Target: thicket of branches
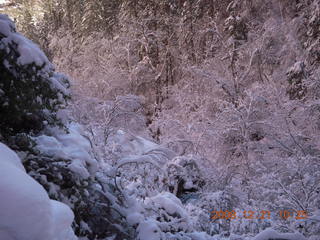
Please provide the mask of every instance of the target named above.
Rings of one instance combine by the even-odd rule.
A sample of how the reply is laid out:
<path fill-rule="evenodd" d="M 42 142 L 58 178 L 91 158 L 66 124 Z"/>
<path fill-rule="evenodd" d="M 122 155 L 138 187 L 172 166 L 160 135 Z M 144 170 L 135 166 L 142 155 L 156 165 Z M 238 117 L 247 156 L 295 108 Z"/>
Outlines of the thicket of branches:
<path fill-rule="evenodd" d="M 147 95 L 147 99 L 152 103 L 155 103 L 159 109 L 163 100 L 168 97 L 170 86 L 174 84 L 182 77 L 184 65 L 200 63 L 215 53 L 216 42 L 224 40 L 219 33 L 217 22 L 221 21 L 221 16 L 227 16 L 227 7 L 230 1 L 210 1 L 206 0 L 190 1 L 150 1 L 134 0 L 109 1 L 97 0 L 91 1 L 55 0 L 49 1 L 24 0 L 20 1 L 12 1 L 16 7 L 4 10 L 14 16 L 21 31 L 41 45 L 51 57 L 59 57 L 54 46 L 55 40 L 63 39 L 70 42 L 71 52 L 62 54 L 70 66 L 74 61 L 84 69 L 83 63 L 77 63 L 77 54 L 84 53 L 90 60 L 91 55 L 100 63 L 98 67 L 103 65 L 104 69 L 97 71 L 91 71 L 95 73 L 100 72 L 110 71 L 110 56 L 118 58 L 116 63 L 130 81 L 130 90 L 137 94 Z M 90 55 L 87 44 L 97 45 Z M 144 73 L 148 75 L 149 80 L 140 78 Z M 71 76 L 76 73 L 66 70 Z M 65 59 L 59 59 L 56 63 L 61 63 Z"/>
<path fill-rule="evenodd" d="M 271 210 L 288 209 L 304 210 L 313 214 L 319 206 L 320 178 L 319 156 L 320 148 L 319 136 L 320 132 L 319 117 L 320 4 L 316 1 L 273 1 L 201 0 L 157 1 L 135 0 L 108 1 L 98 0 L 89 1 L 53 0 L 28 6 L 30 1 L 22 1 L 14 11 L 20 11 L 17 20 L 20 28 L 37 38 L 38 42 L 52 52 L 52 56 L 59 70 L 67 73 L 74 78 L 76 93 L 101 99 L 115 99 L 118 95 L 135 94 L 143 97 L 150 131 L 153 137 L 182 156 L 190 154 L 200 155 L 198 161 L 207 166 L 204 178 L 206 182 L 202 198 L 194 208 L 211 210 L 215 204 L 209 202 L 211 195 L 204 192 L 222 191 L 223 202 L 229 202 L 231 207 L 240 209 L 251 208 L 267 208 Z M 222 230 L 241 234 L 250 232 L 249 223 L 223 223 L 215 221 L 215 231 L 203 221 L 199 227 L 213 235 Z M 319 234 L 315 222 L 279 221 L 277 227 L 282 231 L 299 230 L 306 235 Z M 41 10 L 34 14 L 34 6 L 38 6 Z M 242 203 L 237 205 L 236 199 Z"/>

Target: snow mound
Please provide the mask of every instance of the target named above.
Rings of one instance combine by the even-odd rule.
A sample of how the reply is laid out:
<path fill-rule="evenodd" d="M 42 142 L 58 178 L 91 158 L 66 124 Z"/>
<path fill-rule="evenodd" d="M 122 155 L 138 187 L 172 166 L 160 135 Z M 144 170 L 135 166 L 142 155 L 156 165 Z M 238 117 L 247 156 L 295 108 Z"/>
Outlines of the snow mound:
<path fill-rule="evenodd" d="M 76 238 L 71 228 L 71 224 L 73 220 L 73 212 L 66 205 L 49 199 L 48 195 L 43 187 L 26 173 L 17 155 L 5 145 L 0 142 L 0 154 L 1 158 L 0 165 L 0 227 L 0 239 L 7 240 L 15 240 L 19 239 L 28 240 L 75 240 Z"/>
<path fill-rule="evenodd" d="M 1 160 L 0 165 L 1 163 L 6 164 L 4 163 L 12 165 L 17 168 L 23 171 L 25 171 L 25 170 L 21 162 L 21 161 L 15 152 L 14 152 L 5 145 L 1 143 L 0 144 Z"/>
<path fill-rule="evenodd" d="M 62 203 L 57 201 L 51 200 L 50 203 L 51 203 L 51 207 L 53 211 L 53 216 L 54 236 L 54 240 L 68 240 L 77 239 L 74 237 L 74 233 L 71 227 L 72 222 L 74 218 L 73 212 L 71 210 L 68 206 Z"/>
<path fill-rule="evenodd" d="M 276 231 L 270 228 L 268 228 L 260 233 L 256 236 L 255 236 L 253 240 L 266 240 L 275 239 L 292 240 L 306 240 L 306 239 L 302 234 L 297 232 L 295 233 L 279 233 Z"/>
<path fill-rule="evenodd" d="M 161 231 L 158 226 L 156 222 L 157 221 L 149 220 L 147 221 L 145 221 L 139 224 L 139 226 L 137 229 L 138 233 L 138 240 L 161 240 Z"/>
<path fill-rule="evenodd" d="M 98 162 L 92 157 L 91 153 L 92 149 L 89 140 L 83 135 L 85 135 L 83 130 L 80 125 L 75 123 L 71 123 L 68 127 L 68 134 L 56 128 L 51 129 L 52 136 L 43 135 L 33 138 L 36 142 L 36 148 L 43 154 L 49 157 L 56 159 L 65 159 L 70 160 L 69 169 L 84 179 L 89 177 L 97 171 L 98 167 Z"/>
<path fill-rule="evenodd" d="M 188 215 L 186 211 L 183 207 L 181 201 L 174 195 L 168 192 L 162 192 L 164 193 L 159 193 L 159 194 L 146 200 L 147 205 L 151 200 L 159 209 L 164 209 L 169 215 L 173 215 L 177 214 L 180 218 L 186 218 L 187 220 Z"/>

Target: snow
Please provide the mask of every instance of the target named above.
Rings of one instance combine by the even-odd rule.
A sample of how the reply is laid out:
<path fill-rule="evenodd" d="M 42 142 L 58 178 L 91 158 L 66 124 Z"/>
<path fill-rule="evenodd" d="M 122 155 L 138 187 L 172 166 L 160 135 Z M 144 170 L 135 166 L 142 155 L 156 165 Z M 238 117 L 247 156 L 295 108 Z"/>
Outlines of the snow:
<path fill-rule="evenodd" d="M 43 154 L 49 157 L 60 159 L 58 158 L 72 160 L 68 167 L 72 171 L 77 174 L 82 178 L 88 178 L 92 174 L 96 172 L 98 168 L 98 164 L 96 160 L 92 157 L 91 152 L 91 147 L 90 143 L 88 139 L 84 137 L 84 132 L 80 125 L 75 123 L 68 124 L 68 128 L 69 134 L 55 128 L 50 129 L 52 136 L 43 135 L 33 138 L 36 142 L 36 148 Z"/>
<path fill-rule="evenodd" d="M 312 216 L 308 217 L 309 218 L 306 220 L 312 221 L 310 220 L 315 221 L 316 221 L 320 222 L 320 210 L 316 210 Z"/>
<path fill-rule="evenodd" d="M 0 4 L 3 4 L 9 2 L 6 0 L 0 0 Z"/>
<path fill-rule="evenodd" d="M 136 136 L 125 131 L 120 129 L 114 134 L 108 138 L 108 144 L 113 145 L 118 147 L 121 152 L 121 156 L 126 156 L 126 157 L 130 155 L 132 156 L 137 155 L 141 155 L 147 152 L 157 148 L 159 147 L 159 145 L 143 138 L 138 136 Z"/>
<path fill-rule="evenodd" d="M 126 218 L 129 225 L 130 224 L 132 226 L 133 226 L 137 224 L 143 220 L 143 215 L 137 212 L 133 212 L 133 213 L 128 214 Z"/>
<path fill-rule="evenodd" d="M 148 163 L 152 164 L 160 170 L 162 170 L 162 169 L 158 163 L 154 161 L 152 156 L 148 155 L 143 156 L 143 155 L 141 156 L 133 156 L 121 159 L 116 167 L 116 168 L 120 168 L 122 166 L 126 164 L 133 163 Z"/>
<path fill-rule="evenodd" d="M 20 160 L 16 154 L 4 144 L 0 143 L 0 154 L 1 158 L 0 165 L 0 227 L 0 239 L 7 240 L 14 240 L 18 239 L 29 240 L 75 240 L 76 238 L 71 228 L 71 224 L 73 220 L 73 213 L 66 205 L 49 199 L 48 195 L 43 187 L 26 173 L 22 165 Z"/>
<path fill-rule="evenodd" d="M 57 201 L 51 200 L 50 203 L 51 203 L 51 207 L 53 211 L 53 216 L 54 236 L 54 240 L 75 239 L 73 231 L 71 227 L 74 217 L 74 215 L 70 208 L 66 205 L 62 203 Z"/>
<path fill-rule="evenodd" d="M 42 50 L 34 43 L 30 40 L 26 38 L 22 35 L 16 32 L 16 30 L 14 22 L 10 20 L 8 16 L 0 13 L 0 34 L 1 38 L 0 45 L 0 49 L 5 49 L 9 54 L 10 50 L 10 46 L 18 46 L 14 49 L 18 52 L 19 56 L 17 60 L 18 65 L 23 66 L 27 66 L 31 64 L 35 64 L 36 66 L 41 67 L 41 74 L 45 76 L 45 79 L 49 79 L 49 82 L 52 88 L 67 95 L 69 94 L 67 88 L 63 82 L 63 80 L 65 77 L 63 74 L 53 73 L 54 67 L 50 62 Z M 4 65 L 10 72 L 15 70 L 10 66 L 9 62 L 5 61 Z M 62 99 L 58 99 L 63 103 Z"/>
<path fill-rule="evenodd" d="M 189 178 L 188 181 L 187 180 L 184 184 L 184 188 L 187 189 L 193 189 L 191 188 L 195 187 L 193 183 Z"/>
<path fill-rule="evenodd" d="M 208 235 L 204 232 L 192 232 L 194 233 L 190 233 L 189 236 L 189 238 L 190 236 L 192 240 L 209 240 Z M 212 238 L 209 239 L 213 240 Z"/>
<path fill-rule="evenodd" d="M 162 169 L 161 165 L 162 166 L 168 161 L 173 158 L 175 154 L 170 150 L 142 137 L 134 135 L 123 130 L 117 130 L 114 134 L 109 136 L 107 141 L 107 145 L 110 146 L 117 155 L 118 159 L 119 159 L 117 164 L 116 169 L 126 164 L 131 163 L 139 162 L 140 163 L 150 163 L 157 167 L 158 169 Z M 113 170 L 114 174 L 117 171 Z"/>
<path fill-rule="evenodd" d="M 187 220 L 188 215 L 185 209 L 184 209 L 180 199 L 175 196 L 174 194 L 167 192 L 162 192 L 150 198 L 146 199 L 146 204 L 154 203 L 158 208 L 159 209 L 164 209 L 168 214 L 173 215 L 177 214 L 179 217 L 184 218 Z"/>
<path fill-rule="evenodd" d="M 279 233 L 276 231 L 270 228 L 267 229 L 263 231 L 253 238 L 253 240 L 262 240 L 277 239 L 294 240 L 306 240 L 306 239 L 302 234 L 297 232 L 295 233 Z"/>
<path fill-rule="evenodd" d="M 7 163 L 13 165 L 17 168 L 23 171 L 25 171 L 25 170 L 17 154 L 7 147 L 7 146 L 0 142 L 0 146 L 1 158 L 2 163 Z"/>
<path fill-rule="evenodd" d="M 296 62 L 287 72 L 287 75 L 294 76 L 295 76 L 303 72 L 304 67 L 304 63 L 301 61 Z"/>
<path fill-rule="evenodd" d="M 140 223 L 137 229 L 138 235 L 138 236 L 137 240 L 160 240 L 161 238 L 161 231 L 158 226 L 155 220 L 149 220 Z"/>
<path fill-rule="evenodd" d="M 54 72 L 53 76 L 50 78 L 50 82 L 51 86 L 52 87 L 59 90 L 61 92 L 65 94 L 65 95 L 69 95 L 70 92 L 68 90 L 65 86 L 64 87 L 63 80 L 67 78 L 64 74 Z"/>
<path fill-rule="evenodd" d="M 20 55 L 18 59 L 18 64 L 22 65 L 26 65 L 34 63 L 38 66 L 41 66 L 45 64 L 51 65 L 48 60 L 44 53 L 40 50 L 38 46 L 34 44 L 34 43 L 18 33 L 13 33 L 9 38 L 10 41 L 15 43 L 18 44 L 18 51 Z"/>
<path fill-rule="evenodd" d="M 8 44 L 13 44 L 13 43 L 17 44 L 17 48 L 20 55 L 18 59 L 18 64 L 22 65 L 26 65 L 34 63 L 38 66 L 46 65 L 51 68 L 52 66 L 43 52 L 39 48 L 37 45 L 20 34 L 15 31 L 15 26 L 13 22 L 9 19 L 7 15 L 0 15 L 0 33 L 6 37 L 1 40 Z"/>
<path fill-rule="evenodd" d="M 132 226 L 133 226 L 143 221 L 144 220 L 144 216 L 140 213 L 143 213 L 143 209 L 136 199 L 134 198 L 128 198 L 128 202 L 130 207 L 127 209 L 126 216 L 127 222 Z"/>
<path fill-rule="evenodd" d="M 6 36 L 9 36 L 14 29 L 15 29 L 15 25 L 14 25 L 13 21 L 10 20 L 7 15 L 0 14 L 0 33 Z"/>

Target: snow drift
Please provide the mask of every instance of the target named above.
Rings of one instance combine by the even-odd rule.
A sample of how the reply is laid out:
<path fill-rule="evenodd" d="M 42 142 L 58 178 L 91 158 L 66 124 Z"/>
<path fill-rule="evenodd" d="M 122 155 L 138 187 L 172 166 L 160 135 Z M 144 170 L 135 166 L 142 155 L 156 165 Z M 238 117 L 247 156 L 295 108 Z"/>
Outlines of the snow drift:
<path fill-rule="evenodd" d="M 74 234 L 71 228 L 71 224 L 73 220 L 73 213 L 67 205 L 53 200 L 50 200 L 44 188 L 26 173 L 24 168 L 20 161 L 19 157 L 10 149 L 5 145 L 0 142 L 0 197 L 0 240 L 73 240 L 77 239 Z"/>

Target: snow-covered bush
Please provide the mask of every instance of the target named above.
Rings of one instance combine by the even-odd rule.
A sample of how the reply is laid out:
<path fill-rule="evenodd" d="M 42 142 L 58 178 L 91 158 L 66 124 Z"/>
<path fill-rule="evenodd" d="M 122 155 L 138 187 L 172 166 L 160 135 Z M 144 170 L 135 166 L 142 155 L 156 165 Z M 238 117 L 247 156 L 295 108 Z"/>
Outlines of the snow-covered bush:
<path fill-rule="evenodd" d="M 199 165 L 200 160 L 195 157 L 197 156 L 188 155 L 190 156 L 179 156 L 174 158 L 166 164 L 166 170 L 168 177 L 168 182 L 169 190 L 175 195 L 181 198 L 187 193 L 195 192 L 200 190 L 205 184 L 203 173 L 203 169 Z"/>
<path fill-rule="evenodd" d="M 0 67 L 1 73 L 0 80 L 0 112 L 1 116 L 0 131 L 1 140 L 5 142 L 20 155 L 27 173 L 23 172 L 21 178 L 16 180 L 19 187 L 16 194 L 17 198 L 13 195 L 8 197 L 14 199 L 13 203 L 25 208 L 25 213 L 21 211 L 21 217 L 15 215 L 15 211 L 11 208 L 5 213 L 4 218 L 0 217 L 0 222 L 8 226 L 9 230 L 0 226 L 1 239 L 32 239 L 65 240 L 69 239 L 65 228 L 70 228 L 71 222 L 78 236 L 85 236 L 92 239 L 114 236 L 118 239 L 130 238 L 130 230 L 125 221 L 125 215 L 122 209 L 125 201 L 110 179 L 106 178 L 105 174 L 98 170 L 98 164 L 92 143 L 80 125 L 73 122 L 68 110 L 62 110 L 66 104 L 66 100 L 69 96 L 67 78 L 61 74 L 54 72 L 54 68 L 45 55 L 34 43 L 17 33 L 13 23 L 6 15 L 0 15 Z M 38 191 L 42 200 L 35 195 L 34 198 L 27 196 L 27 189 L 33 188 L 22 184 L 19 180 L 32 183 Z M 9 227 L 3 220 L 12 213 L 12 223 Z M 61 203 L 54 201 L 49 202 L 47 195 L 68 205 L 74 212 Z M 0 201 L 1 208 L 7 208 L 8 200 Z M 0 191 L 8 192 L 6 186 L 1 185 Z M 20 198 L 26 197 L 26 205 L 21 204 Z M 37 207 L 27 206 L 28 200 L 32 206 L 40 202 Z M 18 193 L 23 185 L 25 188 L 20 195 Z M 21 233 L 12 233 L 21 227 Z M 43 187 L 34 181 L 31 177 L 39 182 Z M 0 168 L 4 171 L 9 171 L 5 168 Z M 1 173 L 4 178 L 8 176 Z M 51 232 L 55 231 L 54 237 Z M 14 222 L 18 226 L 13 226 Z M 26 227 L 21 226 L 26 223 Z"/>
<path fill-rule="evenodd" d="M 1 133 L 5 135 L 22 132 L 39 131 L 46 125 L 57 124 L 58 120 L 57 114 L 57 110 L 62 107 L 68 95 L 68 82 L 66 77 L 61 74 L 55 73 L 53 66 L 41 50 L 32 42 L 16 32 L 14 23 L 5 15 L 0 15 L 0 70 L 1 74 L 0 89 L 0 113 L 2 117 L 1 122 Z"/>
<path fill-rule="evenodd" d="M 144 240 L 148 238 L 148 235 L 145 233 L 152 223 L 160 230 L 156 231 L 152 231 L 163 239 L 168 239 L 169 236 L 179 232 L 187 232 L 191 230 L 187 212 L 183 207 L 181 202 L 175 195 L 166 192 L 162 192 L 155 196 L 146 199 L 145 204 L 145 208 L 147 212 L 151 215 L 147 222 L 143 222 L 139 224 L 137 231 L 138 231 L 138 239 Z M 161 239 L 160 237 L 154 239 Z"/>
<path fill-rule="evenodd" d="M 130 239 L 133 230 L 126 224 L 124 211 L 126 204 L 126 199 L 113 181 L 113 178 L 108 177 L 106 173 L 109 165 L 99 161 L 101 161 L 90 139 L 81 125 L 71 122 L 70 124 L 66 124 L 67 132 L 57 127 L 51 128 L 47 127 L 40 135 L 33 137 L 34 146 L 24 159 L 28 173 L 45 187 L 51 197 L 62 201 L 69 205 L 74 212 L 75 216 L 74 228 L 77 236 L 84 236 L 89 239 L 103 238 L 112 236 L 121 239 L 125 238 Z M 105 167 L 101 169 L 100 164 Z"/>
<path fill-rule="evenodd" d="M 128 188 L 129 194 L 140 198 L 144 198 L 148 196 L 152 196 L 158 192 L 167 189 L 166 180 L 166 170 L 163 166 L 174 156 L 174 153 L 167 149 L 155 143 L 141 137 L 138 137 L 120 130 L 119 130 L 114 134 L 110 135 L 108 139 L 108 145 L 113 146 L 113 156 L 116 163 L 113 170 L 116 178 L 119 177 L 121 188 Z"/>
<path fill-rule="evenodd" d="M 127 219 L 130 224 L 136 227 L 136 234 L 135 239 L 140 240 L 167 240 L 171 239 L 180 240 L 207 240 L 214 239 L 204 232 L 200 231 L 196 228 L 194 226 L 193 218 L 189 219 L 190 217 L 189 213 L 181 201 L 181 200 L 171 193 L 167 192 L 160 192 L 152 197 L 148 197 L 142 202 L 138 201 L 135 199 L 131 199 L 131 206 L 128 210 Z"/>
<path fill-rule="evenodd" d="M 58 192 L 60 197 L 64 196 L 80 209 L 81 215 L 76 213 L 77 231 L 87 231 L 89 238 L 108 236 L 108 221 L 120 222 L 122 236 L 129 232 L 125 220 L 138 232 L 131 236 L 143 239 L 197 239 L 206 232 L 211 238 L 250 239 L 260 231 L 259 239 L 278 238 L 304 238 L 297 231 L 312 239 L 318 239 L 319 227 L 317 220 L 319 205 L 319 88 L 319 0 L 249 1 L 234 0 L 222 1 L 139 1 L 123 1 L 118 10 L 119 29 L 113 36 L 107 36 L 100 32 L 87 36 L 80 31 L 75 31 L 76 35 L 69 33 L 65 34 L 68 27 L 79 29 L 83 22 L 61 29 L 50 45 L 55 52 L 55 60 L 59 66 L 75 78 L 77 101 L 73 106 L 74 116 L 88 130 L 94 157 L 100 162 L 104 169 L 96 174 L 96 180 L 86 168 L 90 165 L 88 159 L 82 159 L 81 168 L 88 178 L 77 180 L 68 167 L 74 161 L 75 155 L 71 154 L 67 163 L 51 164 L 63 167 L 61 178 L 47 173 L 35 175 L 48 189 L 63 186 Z M 210 221 L 209 213 L 214 209 L 234 210 L 263 209 L 275 213 L 285 208 L 309 211 L 312 216 L 303 222 L 293 218 L 285 221 L 274 216 L 268 220 Z M 83 19 L 88 24 L 96 19 L 90 14 L 70 16 L 70 20 Z M 141 94 L 146 97 L 144 105 L 139 98 L 131 95 L 120 97 L 116 95 L 129 93 Z M 78 2 L 74 8 L 64 8 L 64 12 L 73 12 L 78 6 Z M 51 133 L 50 139 L 59 141 L 59 137 Z M 18 139 L 26 139 L 23 134 L 14 138 L 23 145 Z M 46 166 L 44 160 L 30 160 Z M 180 217 L 182 212 L 188 216 L 188 221 Z M 93 209 L 109 214 L 100 216 Z M 60 153 L 66 154 L 65 146 L 61 146 Z M 278 231 L 263 230 L 270 226 Z M 88 141 L 84 147 L 89 154 Z M 45 176 L 49 176 L 49 183 L 45 183 Z M 98 206 L 91 204 L 93 198 Z M 167 206 L 174 206 L 175 212 Z M 99 219 L 95 224 L 92 218 Z M 179 216 L 177 209 L 182 209 Z M 151 132 L 146 131 L 147 125 Z"/>
<path fill-rule="evenodd" d="M 78 124 L 72 123 L 66 126 L 68 130 L 68 133 L 66 133 L 62 130 L 57 128 L 46 129 L 46 135 L 41 135 L 33 138 L 35 144 L 35 148 L 39 151 L 41 155 L 50 158 L 52 162 L 57 160 L 62 159 L 69 161 L 71 163 L 67 166 L 71 171 L 81 179 L 86 179 L 96 172 L 98 168 L 98 164 L 92 155 L 91 151 L 92 151 L 90 143 L 85 137 L 84 132 Z"/>

